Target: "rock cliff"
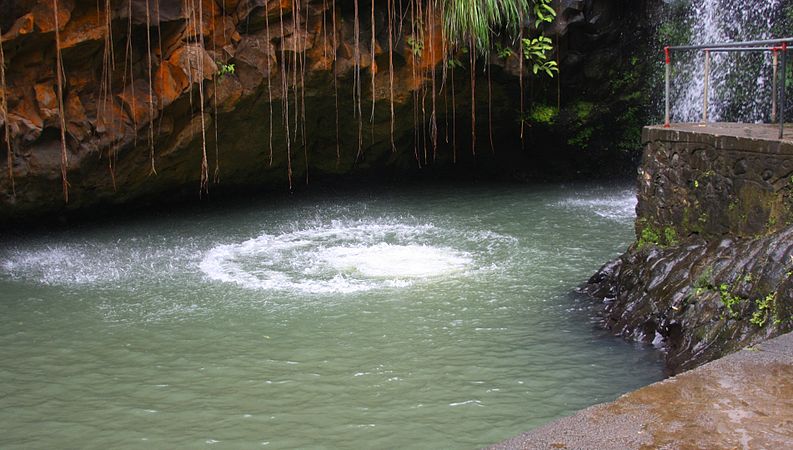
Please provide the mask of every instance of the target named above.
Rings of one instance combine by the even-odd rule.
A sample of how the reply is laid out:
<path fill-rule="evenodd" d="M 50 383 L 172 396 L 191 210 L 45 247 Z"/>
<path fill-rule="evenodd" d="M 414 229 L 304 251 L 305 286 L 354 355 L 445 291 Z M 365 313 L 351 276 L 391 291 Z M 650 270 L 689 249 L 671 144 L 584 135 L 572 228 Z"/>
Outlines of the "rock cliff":
<path fill-rule="evenodd" d="M 647 2 L 620 0 L 562 0 L 555 5 L 560 17 L 545 33 L 556 39 L 561 78 L 541 80 L 524 67 L 524 118 L 520 114 L 519 66 L 515 54 L 494 54 L 477 64 L 474 118 L 477 142 L 472 150 L 470 76 L 465 55 L 444 67 L 439 20 L 404 21 L 389 34 L 388 2 L 360 2 L 357 37 L 352 0 L 197 0 L 175 1 L 0 0 L 5 100 L 8 115 L 0 114 L 0 222 L 143 201 L 156 202 L 225 189 L 269 188 L 283 191 L 319 178 L 390 173 L 405 174 L 429 167 L 467 169 L 495 164 L 505 177 L 524 177 L 547 173 L 549 165 L 559 173 L 622 167 L 630 162 L 636 123 L 642 121 L 641 79 L 618 75 L 636 66 L 636 48 L 621 42 L 649 36 L 643 24 Z M 395 13 L 408 16 L 408 2 L 394 2 Z M 521 120 L 525 131 L 522 145 L 519 134 Z"/>

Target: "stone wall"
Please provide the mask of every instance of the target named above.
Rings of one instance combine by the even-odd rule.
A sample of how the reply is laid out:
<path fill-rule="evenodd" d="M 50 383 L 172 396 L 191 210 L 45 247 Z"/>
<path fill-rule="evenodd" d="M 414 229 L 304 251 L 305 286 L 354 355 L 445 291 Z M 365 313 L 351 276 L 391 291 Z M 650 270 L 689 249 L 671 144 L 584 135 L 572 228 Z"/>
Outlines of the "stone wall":
<path fill-rule="evenodd" d="M 644 128 L 645 151 L 638 179 L 639 196 L 636 225 L 637 240 L 625 254 L 601 268 L 581 290 L 603 303 L 603 323 L 616 333 L 630 339 L 650 343 L 664 350 L 670 372 L 676 372 L 692 368 L 744 347 L 793 329 L 793 205 L 791 194 L 793 187 L 793 140 L 777 140 L 777 127 L 761 125 L 717 124 L 704 127 L 695 124 L 675 125 L 668 129 L 658 126 Z"/>
<path fill-rule="evenodd" d="M 638 185 L 637 238 L 664 244 L 696 235 L 711 240 L 727 236 L 738 238 L 756 237 L 777 231 L 793 223 L 793 141 L 781 141 L 774 139 L 778 129 L 771 125 L 713 124 L 707 127 L 696 125 L 676 125 L 672 128 L 657 126 L 644 128 L 642 138 L 645 148 Z"/>

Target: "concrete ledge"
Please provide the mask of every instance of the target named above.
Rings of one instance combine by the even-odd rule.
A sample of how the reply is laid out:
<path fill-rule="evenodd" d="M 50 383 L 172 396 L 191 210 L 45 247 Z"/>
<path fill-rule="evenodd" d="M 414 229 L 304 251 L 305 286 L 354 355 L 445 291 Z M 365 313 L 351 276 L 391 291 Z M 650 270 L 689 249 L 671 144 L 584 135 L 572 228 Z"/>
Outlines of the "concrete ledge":
<path fill-rule="evenodd" d="M 624 395 L 613 402 L 594 406 L 491 447 L 495 449 L 622 449 L 657 448 L 677 449 L 690 448 L 793 448 L 793 332 L 748 348 L 690 371 Z"/>

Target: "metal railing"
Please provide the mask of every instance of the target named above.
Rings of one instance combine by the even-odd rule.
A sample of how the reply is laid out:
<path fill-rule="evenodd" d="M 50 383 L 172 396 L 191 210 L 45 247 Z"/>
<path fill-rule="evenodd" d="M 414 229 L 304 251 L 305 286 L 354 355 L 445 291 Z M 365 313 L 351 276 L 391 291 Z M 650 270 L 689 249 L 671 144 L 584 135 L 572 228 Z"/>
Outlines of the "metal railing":
<path fill-rule="evenodd" d="M 717 43 L 704 45 L 672 46 L 664 47 L 665 61 L 665 127 L 670 127 L 670 89 L 671 67 L 671 52 L 676 51 L 704 51 L 703 110 L 703 124 L 708 121 L 709 86 L 711 53 L 718 52 L 771 52 L 773 65 L 771 123 L 778 121 L 779 125 L 779 139 L 783 138 L 785 119 L 785 91 L 787 60 L 789 48 L 789 44 L 793 44 L 793 38 L 785 38 L 781 39 L 761 40 L 727 43 Z M 777 73 L 781 62 L 781 74 Z"/>

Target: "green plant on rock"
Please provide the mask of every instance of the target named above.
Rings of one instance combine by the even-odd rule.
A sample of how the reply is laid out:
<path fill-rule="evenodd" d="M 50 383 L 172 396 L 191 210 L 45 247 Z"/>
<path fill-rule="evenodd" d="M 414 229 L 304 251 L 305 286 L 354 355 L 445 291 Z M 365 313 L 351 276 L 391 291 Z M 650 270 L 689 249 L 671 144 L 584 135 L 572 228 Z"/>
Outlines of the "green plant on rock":
<path fill-rule="evenodd" d="M 729 285 L 725 283 L 719 284 L 719 292 L 720 298 L 726 309 L 727 309 L 729 318 L 736 319 L 739 317 L 740 313 L 738 307 L 744 299 L 741 297 L 732 293 Z"/>
<path fill-rule="evenodd" d="M 222 78 L 226 75 L 233 75 L 235 72 L 235 64 L 228 64 L 217 61 L 218 70 L 217 74 L 219 78 Z"/>
<path fill-rule="evenodd" d="M 594 104 L 590 102 L 584 101 L 579 101 L 574 104 L 574 108 L 577 120 L 583 123 L 589 119 L 594 109 Z"/>
<path fill-rule="evenodd" d="M 646 225 L 642 230 L 637 244 L 639 249 L 640 249 L 648 245 L 659 245 L 661 237 L 657 230 L 651 225 Z"/>
<path fill-rule="evenodd" d="M 763 298 L 757 299 L 755 301 L 756 310 L 752 315 L 750 319 L 750 323 L 758 327 L 762 327 L 766 324 L 769 314 L 772 309 L 775 309 L 776 297 L 776 292 L 767 295 Z M 774 323 L 778 325 L 778 318 L 775 317 Z"/>
<path fill-rule="evenodd" d="M 643 225 L 641 230 L 637 245 L 639 249 L 640 249 L 648 245 L 652 245 L 661 247 L 674 246 L 679 244 L 677 232 L 673 227 L 667 226 L 661 231 L 656 228 L 653 225 L 647 224 L 647 220 L 643 219 L 639 221 Z"/>
<path fill-rule="evenodd" d="M 679 242 L 677 238 L 677 233 L 675 229 L 671 227 L 667 226 L 664 230 L 664 234 L 665 244 L 669 246 L 673 246 L 678 244 Z"/>
<path fill-rule="evenodd" d="M 713 266 L 709 266 L 698 276 L 694 283 L 695 293 L 696 296 L 700 296 L 704 292 L 713 288 Z"/>
<path fill-rule="evenodd" d="M 553 106 L 539 104 L 534 106 L 527 117 L 528 121 L 536 124 L 549 125 L 553 124 L 559 112 L 557 108 Z"/>
<path fill-rule="evenodd" d="M 572 138 L 568 139 L 567 143 L 572 146 L 577 147 L 581 149 L 585 149 L 588 147 L 591 140 L 594 132 L 593 128 L 589 127 L 584 127 L 577 132 Z"/>
<path fill-rule="evenodd" d="M 412 36 L 410 36 L 406 39 L 406 43 L 410 49 L 410 50 L 414 57 L 421 57 L 424 49 L 424 43 L 420 38 L 416 38 Z"/>

